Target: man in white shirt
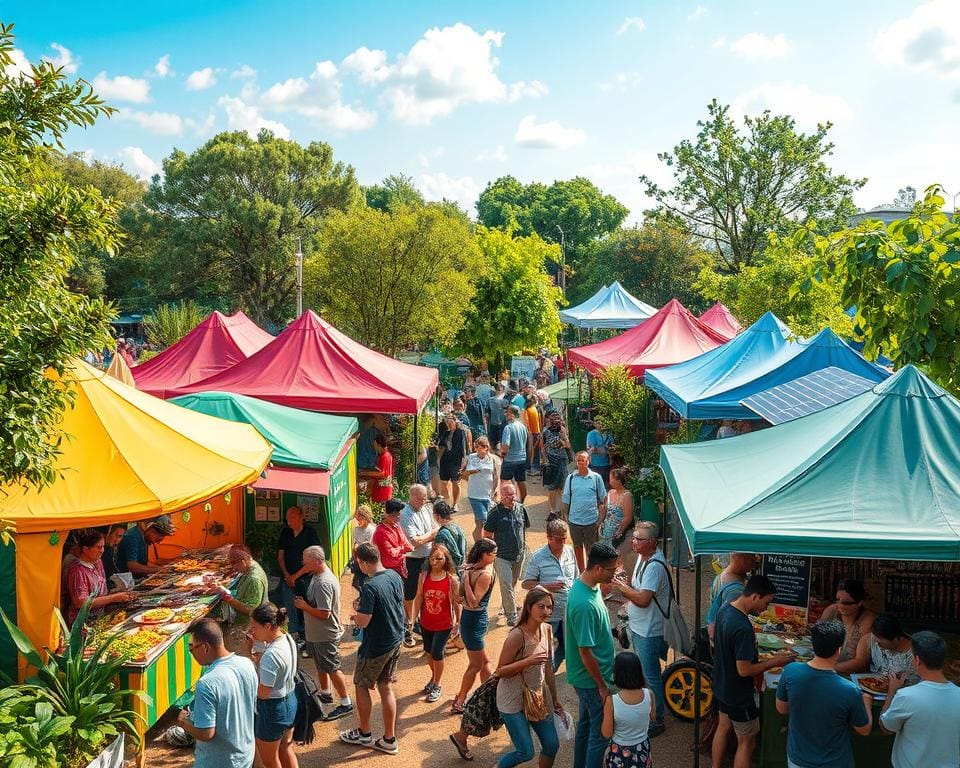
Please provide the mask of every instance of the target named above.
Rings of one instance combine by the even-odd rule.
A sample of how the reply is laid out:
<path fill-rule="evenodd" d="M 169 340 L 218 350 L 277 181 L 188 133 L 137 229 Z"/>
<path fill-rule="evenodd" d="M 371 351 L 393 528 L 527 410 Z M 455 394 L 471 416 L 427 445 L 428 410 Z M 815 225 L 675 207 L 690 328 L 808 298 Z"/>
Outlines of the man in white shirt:
<path fill-rule="evenodd" d="M 406 629 L 403 642 L 404 647 L 413 647 L 417 644 L 413 639 L 413 607 L 418 588 L 420 574 L 431 548 L 432 543 L 440 526 L 435 522 L 431 505 L 427 503 L 427 488 L 419 483 L 410 486 L 407 504 L 401 512 L 399 523 L 407 538 L 415 548 L 406 555 L 407 576 L 404 580 L 404 610 L 406 618 Z"/>
<path fill-rule="evenodd" d="M 641 660 L 644 676 L 654 695 L 657 712 L 652 716 L 648 733 L 650 737 L 655 737 L 664 731 L 665 697 L 661 671 L 661 661 L 666 658 L 667 645 L 664 640 L 664 611 L 670 606 L 670 583 L 667 563 L 658 545 L 658 528 L 654 522 L 642 521 L 636 524 L 631 541 L 637 560 L 629 582 L 623 579 L 617 580 L 616 585 L 627 601 L 628 620 L 635 651 Z"/>

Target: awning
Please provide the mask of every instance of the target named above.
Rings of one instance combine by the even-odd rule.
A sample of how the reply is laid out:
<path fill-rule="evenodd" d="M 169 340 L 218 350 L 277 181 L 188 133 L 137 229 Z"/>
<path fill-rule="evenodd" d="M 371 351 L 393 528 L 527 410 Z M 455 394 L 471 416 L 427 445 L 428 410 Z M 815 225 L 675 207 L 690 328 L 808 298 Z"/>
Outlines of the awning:
<path fill-rule="evenodd" d="M 280 490 L 294 493 L 327 496 L 330 490 L 330 472 L 322 470 L 314 470 L 283 467 L 271 467 L 266 470 L 266 476 L 258 479 L 252 486 L 257 489 Z"/>

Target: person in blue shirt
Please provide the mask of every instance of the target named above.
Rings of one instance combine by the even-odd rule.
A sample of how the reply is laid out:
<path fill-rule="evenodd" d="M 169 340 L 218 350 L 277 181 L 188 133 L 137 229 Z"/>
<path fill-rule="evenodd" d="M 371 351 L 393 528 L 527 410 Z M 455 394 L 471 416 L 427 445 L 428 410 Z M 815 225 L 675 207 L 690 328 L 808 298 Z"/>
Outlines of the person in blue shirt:
<path fill-rule="evenodd" d="M 379 435 L 382 437 L 382 433 L 374 425 L 374 419 L 373 415 L 368 414 L 361 417 L 361 427 L 357 441 L 357 469 L 376 468 L 378 455 L 374 447 L 375 438 Z"/>
<path fill-rule="evenodd" d="M 602 422 L 598 419 L 594 419 L 594 428 L 586 435 L 586 447 L 589 458 L 589 468 L 601 476 L 604 482 L 605 487 L 609 489 L 609 475 L 611 462 L 609 453 L 613 446 L 613 437 L 610 433 L 605 431 Z"/>
<path fill-rule="evenodd" d="M 814 657 L 808 664 L 794 662 L 785 666 L 776 690 L 776 708 L 781 715 L 789 715 L 787 755 L 787 768 L 855 768 L 850 733 L 851 729 L 859 735 L 868 735 L 872 726 L 872 695 L 861 692 L 857 684 L 838 675 L 835 669 L 845 637 L 845 627 L 838 621 L 820 621 L 810 628 Z"/>
<path fill-rule="evenodd" d="M 520 409 L 512 404 L 507 410 L 506 414 L 507 422 L 503 429 L 500 445 L 501 456 L 503 460 L 500 476 L 503 481 L 516 481 L 520 503 L 524 502 L 527 494 L 526 483 L 526 463 L 531 440 L 529 432 L 527 428 L 520 419 Z"/>
<path fill-rule="evenodd" d="M 140 521 L 127 530 L 117 547 L 116 566 L 119 572 L 130 572 L 136 577 L 154 573 L 160 569 L 159 565 L 149 564 L 148 546 L 157 543 L 175 532 L 175 528 L 169 515 L 163 515 L 152 520 Z"/>

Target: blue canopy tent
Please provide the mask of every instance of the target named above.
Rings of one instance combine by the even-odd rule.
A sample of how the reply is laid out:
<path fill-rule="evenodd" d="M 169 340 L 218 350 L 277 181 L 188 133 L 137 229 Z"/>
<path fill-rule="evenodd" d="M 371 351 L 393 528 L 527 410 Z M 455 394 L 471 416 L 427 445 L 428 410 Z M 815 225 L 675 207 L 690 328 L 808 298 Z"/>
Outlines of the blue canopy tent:
<path fill-rule="evenodd" d="M 578 306 L 559 311 L 560 317 L 563 322 L 579 328 L 624 329 L 632 328 L 641 323 L 656 313 L 656 309 L 631 295 L 615 280 L 611 285 L 600 289 L 596 294 Z"/>
<path fill-rule="evenodd" d="M 811 338 L 795 342 L 789 342 L 765 358 L 755 357 L 732 369 L 705 371 L 704 380 L 693 399 L 681 399 L 678 403 L 685 406 L 687 418 L 702 419 L 730 419 L 747 420 L 759 418 L 757 414 L 740 403 L 745 398 L 812 372 L 833 366 L 879 384 L 890 375 L 889 371 L 865 359 L 827 327 Z"/>
<path fill-rule="evenodd" d="M 684 362 L 647 372 L 644 383 L 665 401 L 670 407 L 684 418 L 727 418 L 705 415 L 706 409 L 702 410 L 701 402 L 730 379 L 739 375 L 740 371 L 768 360 L 781 349 L 788 345 L 792 331 L 772 313 L 768 311 L 751 326 L 727 343 Z"/>

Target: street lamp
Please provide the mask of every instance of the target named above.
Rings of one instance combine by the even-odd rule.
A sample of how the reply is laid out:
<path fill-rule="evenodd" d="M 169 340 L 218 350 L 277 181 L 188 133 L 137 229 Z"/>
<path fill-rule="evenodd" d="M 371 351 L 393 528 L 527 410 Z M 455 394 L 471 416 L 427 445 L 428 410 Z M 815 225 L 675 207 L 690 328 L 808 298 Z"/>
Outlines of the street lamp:
<path fill-rule="evenodd" d="M 297 309 L 296 316 L 299 317 L 303 314 L 303 261 L 304 255 L 302 251 L 301 238 L 297 236 L 297 250 L 295 254 L 296 260 L 296 278 L 297 300 Z"/>

